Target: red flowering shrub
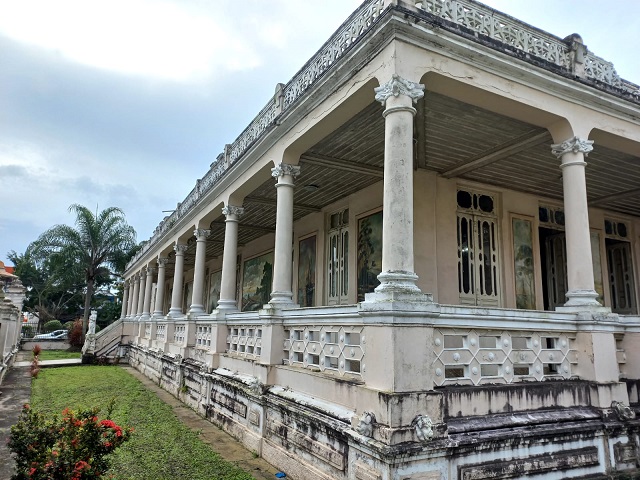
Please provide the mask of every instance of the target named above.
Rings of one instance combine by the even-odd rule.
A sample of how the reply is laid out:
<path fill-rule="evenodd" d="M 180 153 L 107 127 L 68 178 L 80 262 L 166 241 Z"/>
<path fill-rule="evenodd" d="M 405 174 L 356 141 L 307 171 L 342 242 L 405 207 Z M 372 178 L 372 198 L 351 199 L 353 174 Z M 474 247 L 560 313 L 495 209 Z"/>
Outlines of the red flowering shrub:
<path fill-rule="evenodd" d="M 40 371 L 39 360 L 39 355 L 42 350 L 39 344 L 36 344 L 32 350 L 32 354 L 33 358 L 30 367 L 30 373 L 33 378 L 37 378 Z"/>
<path fill-rule="evenodd" d="M 72 347 L 81 348 L 83 347 L 82 331 L 83 325 L 83 319 L 76 319 L 72 325 L 69 329 L 68 336 L 69 342 Z"/>
<path fill-rule="evenodd" d="M 108 419 L 98 420 L 98 408 L 75 412 L 65 409 L 62 413 L 62 418 L 56 417 L 49 419 L 43 414 L 33 410 L 26 404 L 21 413 L 18 423 L 12 427 L 8 445 L 10 450 L 16 454 L 17 472 L 11 480 L 79 480 L 100 479 L 109 466 L 107 456 L 130 438 L 133 429 L 124 429 Z"/>

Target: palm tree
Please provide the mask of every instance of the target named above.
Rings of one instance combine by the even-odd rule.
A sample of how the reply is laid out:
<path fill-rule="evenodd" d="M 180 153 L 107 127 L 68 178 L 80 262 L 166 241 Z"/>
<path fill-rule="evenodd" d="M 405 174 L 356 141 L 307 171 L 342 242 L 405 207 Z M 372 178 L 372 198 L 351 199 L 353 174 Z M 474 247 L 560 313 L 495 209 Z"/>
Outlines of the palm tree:
<path fill-rule="evenodd" d="M 86 283 L 83 325 L 83 338 L 87 330 L 88 320 L 96 279 L 106 274 L 112 274 L 114 270 L 122 271 L 131 251 L 135 249 L 136 232 L 125 220 L 124 213 L 120 208 L 114 207 L 107 208 L 94 215 L 88 208 L 78 204 L 73 204 L 68 209 L 76 215 L 75 228 L 65 225 L 57 225 L 44 232 L 34 243 L 36 250 L 45 254 L 60 256 L 66 259 L 73 259 L 83 271 Z"/>

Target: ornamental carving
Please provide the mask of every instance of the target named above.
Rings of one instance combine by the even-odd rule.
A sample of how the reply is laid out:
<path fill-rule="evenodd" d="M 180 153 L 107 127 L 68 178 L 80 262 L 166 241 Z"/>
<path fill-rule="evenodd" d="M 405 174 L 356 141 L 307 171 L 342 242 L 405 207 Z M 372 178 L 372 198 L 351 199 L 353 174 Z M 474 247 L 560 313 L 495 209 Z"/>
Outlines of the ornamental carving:
<path fill-rule="evenodd" d="M 155 274 L 156 270 L 156 268 L 152 267 L 147 267 L 147 273 L 146 271 L 147 276 L 153 276 Z"/>
<path fill-rule="evenodd" d="M 559 144 L 555 144 L 551 145 L 552 150 L 552 154 L 559 158 L 565 154 L 570 152 L 575 153 L 583 153 L 585 157 L 593 150 L 593 145 L 594 141 L 582 139 L 576 136 Z"/>
<path fill-rule="evenodd" d="M 300 166 L 295 165 L 287 164 L 281 162 L 279 165 L 271 169 L 272 177 L 277 178 L 281 176 L 288 175 L 295 177 L 300 174 Z"/>
<path fill-rule="evenodd" d="M 636 414 L 634 410 L 632 410 L 630 406 L 624 404 L 623 402 L 613 401 L 611 405 L 612 408 L 617 417 L 622 421 L 628 421 L 636 418 Z"/>
<path fill-rule="evenodd" d="M 164 268 L 168 263 L 169 262 L 169 258 L 167 257 L 159 257 L 157 260 L 157 262 L 160 268 Z"/>
<path fill-rule="evenodd" d="M 240 206 L 228 205 L 224 207 L 223 206 L 222 212 L 225 216 L 232 215 L 241 216 L 244 212 L 244 207 Z"/>
<path fill-rule="evenodd" d="M 183 254 L 187 251 L 188 247 L 188 245 L 184 244 L 175 244 L 173 248 L 177 255 L 178 254 Z"/>
<path fill-rule="evenodd" d="M 429 441 L 433 438 L 434 434 L 433 428 L 433 424 L 429 416 L 419 414 L 413 419 L 412 425 L 415 429 L 416 435 L 420 441 L 424 443 Z"/>
<path fill-rule="evenodd" d="M 418 99 L 424 96 L 424 92 L 425 86 L 421 84 L 410 81 L 401 77 L 394 73 L 390 81 L 374 89 L 375 93 L 375 100 L 380 102 L 384 106 L 388 98 L 392 96 L 406 95 L 410 97 L 415 104 Z"/>
<path fill-rule="evenodd" d="M 199 240 L 202 238 L 206 239 L 210 236 L 211 232 L 211 230 L 205 229 L 195 229 L 194 232 L 194 236 Z"/>
<path fill-rule="evenodd" d="M 372 437 L 373 433 L 373 425 L 376 421 L 375 415 L 371 412 L 367 412 L 365 411 L 360 417 L 357 425 L 355 429 L 360 435 L 367 437 Z"/>

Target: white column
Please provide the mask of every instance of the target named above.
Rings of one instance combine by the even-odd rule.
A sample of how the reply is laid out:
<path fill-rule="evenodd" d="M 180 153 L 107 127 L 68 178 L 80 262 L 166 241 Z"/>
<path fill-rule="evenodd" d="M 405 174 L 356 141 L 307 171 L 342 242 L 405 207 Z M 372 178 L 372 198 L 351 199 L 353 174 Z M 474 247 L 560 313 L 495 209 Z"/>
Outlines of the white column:
<path fill-rule="evenodd" d="M 129 315 L 132 317 L 135 317 L 137 310 L 138 300 L 139 296 L 140 278 L 140 274 L 136 273 L 133 278 L 134 278 L 134 286 L 133 290 L 131 306 Z"/>
<path fill-rule="evenodd" d="M 176 253 L 175 258 L 175 263 L 173 283 L 173 289 L 171 302 L 171 306 L 169 312 L 169 316 L 174 317 L 182 316 L 183 284 L 184 262 L 184 254 L 187 249 L 187 245 L 181 244 L 177 244 L 173 247 Z"/>
<path fill-rule="evenodd" d="M 597 307 L 601 306 L 597 300 L 598 295 L 595 290 L 592 260 L 585 172 L 586 163 L 584 159 L 593 149 L 593 141 L 585 140 L 578 137 L 573 137 L 559 144 L 552 145 L 552 153 L 560 159 L 563 181 L 567 267 L 567 279 L 568 287 L 566 307 Z"/>
<path fill-rule="evenodd" d="M 144 296 L 146 285 L 146 268 L 143 268 L 140 273 L 139 280 L 139 291 L 138 295 L 137 304 L 136 319 L 139 320 L 142 315 L 143 311 L 144 301 Z"/>
<path fill-rule="evenodd" d="M 157 261 L 158 265 L 158 272 L 157 287 L 155 303 L 153 317 L 163 317 L 163 308 L 164 300 L 166 264 L 167 264 L 169 259 L 166 257 L 159 257 Z"/>
<path fill-rule="evenodd" d="M 413 118 L 417 110 L 411 105 L 424 95 L 424 86 L 405 79 L 394 74 L 390 81 L 375 89 L 377 99 L 385 108 L 383 114 L 385 121 L 384 177 L 382 271 L 378 276 L 381 283 L 375 290 L 379 292 L 395 292 L 418 293 L 420 289 L 416 286 L 417 276 L 414 271 L 413 224 Z"/>
<path fill-rule="evenodd" d="M 125 318 L 128 312 L 129 291 L 130 285 L 129 278 L 124 281 L 123 295 L 122 302 L 121 317 L 119 318 Z"/>
<path fill-rule="evenodd" d="M 300 166 L 281 163 L 276 167 L 272 169 L 272 176 L 277 179 L 277 202 L 273 276 L 273 283 L 270 304 L 293 304 L 292 282 L 292 251 L 293 229 L 293 198 L 294 178 L 300 174 Z"/>
<path fill-rule="evenodd" d="M 239 218 L 244 212 L 243 207 L 239 206 L 228 205 L 223 208 L 222 213 L 226 216 L 225 233 L 221 279 L 220 299 L 217 308 L 219 310 L 237 310 L 236 287 L 237 280 L 236 275 L 238 232 L 238 226 Z"/>
<path fill-rule="evenodd" d="M 142 314 L 142 319 L 147 321 L 150 317 L 150 311 L 152 291 L 153 277 L 155 273 L 155 268 L 151 267 L 147 267 L 146 280 L 145 287 L 144 300 Z"/>
<path fill-rule="evenodd" d="M 205 278 L 206 246 L 207 238 L 211 235 L 211 230 L 205 229 L 197 229 L 193 231 L 196 238 L 196 250 L 194 272 L 194 276 L 192 296 L 192 301 L 189 313 L 197 315 L 206 314 L 203 303 Z"/>

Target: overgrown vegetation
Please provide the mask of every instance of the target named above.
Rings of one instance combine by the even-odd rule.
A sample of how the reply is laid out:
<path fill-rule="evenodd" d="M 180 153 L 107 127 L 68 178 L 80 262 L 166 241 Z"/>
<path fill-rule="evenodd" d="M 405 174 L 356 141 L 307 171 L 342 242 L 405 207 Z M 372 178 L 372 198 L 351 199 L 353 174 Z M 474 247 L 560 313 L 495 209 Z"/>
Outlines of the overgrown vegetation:
<path fill-rule="evenodd" d="M 106 410 L 112 397 L 118 398 L 110 417 L 117 423 L 135 428 L 135 436 L 111 456 L 112 464 L 107 474 L 113 474 L 116 479 L 147 480 L 173 480 L 180 478 L 195 480 L 209 480 L 213 478 L 225 480 L 251 480 L 252 476 L 224 460 L 176 418 L 170 407 L 158 399 L 154 393 L 149 391 L 136 379 L 120 368 L 111 366 L 85 366 L 60 369 L 44 369 L 32 386 L 32 407 L 50 414 L 58 412 L 67 407 L 77 410 L 96 406 Z"/>

